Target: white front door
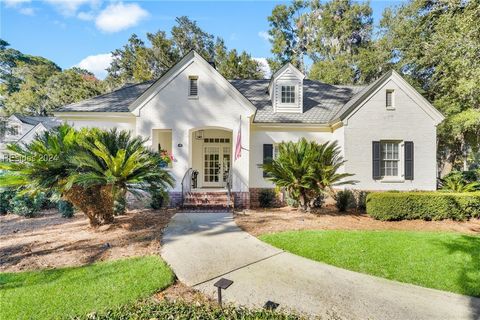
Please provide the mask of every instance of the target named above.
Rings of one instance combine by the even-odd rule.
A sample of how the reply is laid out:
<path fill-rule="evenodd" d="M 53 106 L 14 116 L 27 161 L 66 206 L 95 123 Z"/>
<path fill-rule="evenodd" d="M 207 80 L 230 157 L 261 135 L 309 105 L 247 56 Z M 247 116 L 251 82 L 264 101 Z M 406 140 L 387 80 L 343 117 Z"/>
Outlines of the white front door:
<path fill-rule="evenodd" d="M 214 144 L 216 145 L 209 144 L 208 146 L 204 146 L 203 179 L 203 187 L 224 187 L 225 185 L 228 174 L 231 164 L 231 146 L 220 145 Z"/>

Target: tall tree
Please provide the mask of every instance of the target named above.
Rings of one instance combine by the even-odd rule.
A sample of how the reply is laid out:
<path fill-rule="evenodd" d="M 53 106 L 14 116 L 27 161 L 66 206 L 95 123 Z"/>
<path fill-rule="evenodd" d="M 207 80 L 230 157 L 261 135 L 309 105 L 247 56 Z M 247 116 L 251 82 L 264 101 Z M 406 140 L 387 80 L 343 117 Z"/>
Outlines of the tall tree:
<path fill-rule="evenodd" d="M 385 12 L 382 21 L 382 39 L 390 44 L 394 60 L 398 69 L 407 75 L 412 84 L 421 90 L 447 118 L 439 128 L 439 147 L 441 160 L 446 160 L 455 167 L 467 169 L 469 154 L 480 149 L 480 92 L 479 88 L 480 78 L 480 25 L 477 20 L 480 15 L 480 2 L 476 1 L 415 0 Z"/>
<path fill-rule="evenodd" d="M 270 26 L 269 34 L 271 38 L 272 52 L 275 56 L 274 62 L 270 63 L 273 70 L 287 62 L 291 62 L 305 72 L 304 59 L 306 56 L 314 62 L 309 74 L 310 78 L 334 84 L 363 83 L 381 72 L 380 67 L 367 53 L 372 50 L 372 11 L 368 3 L 355 3 L 351 0 L 332 0 L 323 4 L 318 0 L 309 2 L 296 0 L 290 5 L 279 5 L 274 8 L 269 18 Z M 360 65 L 367 67 L 362 69 Z"/>
<path fill-rule="evenodd" d="M 7 114 L 17 113 L 35 115 L 48 115 L 56 108 L 63 105 L 81 100 L 100 94 L 104 91 L 102 83 L 95 78 L 92 73 L 78 68 L 74 68 L 62 72 L 61 68 L 51 61 L 42 57 L 28 55 L 8 47 L 9 45 L 6 41 L 0 40 L 0 92 L 1 100 L 0 109 Z"/>
<path fill-rule="evenodd" d="M 302 71 L 305 72 L 304 56 L 308 53 L 310 28 L 311 23 L 307 11 L 306 13 L 307 3 L 302 0 L 294 0 L 291 5 L 279 5 L 275 6 L 271 15 L 267 18 L 270 24 L 270 28 L 268 32 L 272 46 L 271 50 L 275 57 L 270 63 L 273 71 L 285 63 L 290 62 Z"/>
<path fill-rule="evenodd" d="M 46 108 L 48 113 L 58 107 L 74 102 L 83 100 L 100 94 L 104 92 L 104 84 L 94 76 L 94 74 L 86 70 L 76 67 L 59 72 L 52 76 L 46 81 L 45 88 L 45 93 L 47 97 Z"/>
<path fill-rule="evenodd" d="M 196 51 L 207 60 L 215 63 L 222 74 L 228 78 L 259 78 L 263 77 L 259 63 L 253 59 L 245 51 L 239 54 L 236 50 L 228 51 L 222 39 L 217 38 L 201 29 L 195 22 L 184 16 L 176 19 L 176 25 L 172 26 L 170 38 L 163 30 L 155 33 L 147 33 L 147 38 L 151 46 L 146 46 L 144 42 L 135 34 L 131 36 L 128 42 L 124 47 L 113 52 L 113 62 L 107 70 L 108 74 L 106 81 L 110 89 L 120 86 L 127 82 L 138 82 L 158 78 L 183 56 L 192 50 Z"/>

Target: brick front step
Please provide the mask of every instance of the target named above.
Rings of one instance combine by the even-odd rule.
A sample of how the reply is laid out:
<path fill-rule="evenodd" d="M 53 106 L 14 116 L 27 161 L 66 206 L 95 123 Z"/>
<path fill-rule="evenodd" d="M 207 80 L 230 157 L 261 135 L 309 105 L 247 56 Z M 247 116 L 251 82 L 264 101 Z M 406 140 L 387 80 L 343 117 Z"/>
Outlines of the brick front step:
<path fill-rule="evenodd" d="M 229 205 L 231 208 L 234 200 L 232 195 L 230 198 L 230 203 L 228 200 L 228 192 L 207 192 L 190 192 L 185 195 L 184 201 L 182 207 L 184 209 L 188 209 L 196 211 L 199 210 L 223 210 L 228 209 Z"/>

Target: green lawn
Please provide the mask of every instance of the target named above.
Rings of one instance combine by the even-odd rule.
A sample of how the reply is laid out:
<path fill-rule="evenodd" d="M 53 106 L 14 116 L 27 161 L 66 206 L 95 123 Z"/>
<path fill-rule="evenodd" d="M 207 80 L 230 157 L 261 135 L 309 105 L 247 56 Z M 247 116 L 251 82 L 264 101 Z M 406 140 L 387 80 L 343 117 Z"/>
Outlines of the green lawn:
<path fill-rule="evenodd" d="M 265 242 L 295 254 L 308 258 L 347 269 L 390 279 L 463 294 L 480 297 L 480 237 L 451 233 L 380 231 L 293 231 L 264 235 L 260 237 Z"/>
<path fill-rule="evenodd" d="M 56 269 L 41 271 L 14 273 L 0 273 L 0 319 L 48 319 L 73 316 L 102 310 L 137 300 L 149 296 L 155 292 L 168 286 L 174 281 L 174 275 L 165 263 L 158 256 L 148 256 L 107 262 L 103 262 L 81 267 Z"/>

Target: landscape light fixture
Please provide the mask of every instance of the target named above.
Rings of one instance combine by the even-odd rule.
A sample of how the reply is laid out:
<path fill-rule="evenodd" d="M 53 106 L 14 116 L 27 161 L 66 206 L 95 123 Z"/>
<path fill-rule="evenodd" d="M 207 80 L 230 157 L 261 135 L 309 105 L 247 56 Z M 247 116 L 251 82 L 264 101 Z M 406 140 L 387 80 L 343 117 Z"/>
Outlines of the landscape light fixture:
<path fill-rule="evenodd" d="M 276 310 L 274 309 L 278 308 L 279 304 L 269 300 L 269 301 L 266 302 L 263 308 L 267 310 Z"/>
<path fill-rule="evenodd" d="M 215 283 L 214 282 L 214 286 L 217 287 L 218 297 L 218 302 L 221 307 L 222 305 L 222 294 L 221 290 L 224 289 L 224 290 L 228 288 L 229 286 L 233 284 L 233 281 L 228 279 L 222 278 Z"/>

